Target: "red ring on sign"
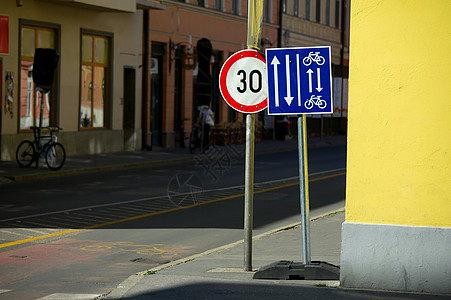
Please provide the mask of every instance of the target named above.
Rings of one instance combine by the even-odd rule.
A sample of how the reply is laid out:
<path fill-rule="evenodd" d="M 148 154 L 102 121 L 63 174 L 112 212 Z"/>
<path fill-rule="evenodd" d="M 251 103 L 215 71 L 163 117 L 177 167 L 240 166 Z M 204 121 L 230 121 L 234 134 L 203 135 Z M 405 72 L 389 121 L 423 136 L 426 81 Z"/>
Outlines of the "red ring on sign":
<path fill-rule="evenodd" d="M 262 55 L 258 51 L 246 49 L 247 50 L 242 50 L 235 53 L 226 60 L 222 67 L 220 72 L 219 79 L 220 91 L 227 104 L 236 110 L 245 113 L 255 113 L 260 111 L 268 107 L 268 99 L 266 98 L 261 102 L 257 104 L 253 105 L 245 105 L 240 103 L 233 99 L 229 92 L 227 88 L 226 81 L 227 76 L 228 72 L 233 64 L 240 59 L 248 57 L 256 58 L 260 60 L 266 65 L 266 62 Z"/>

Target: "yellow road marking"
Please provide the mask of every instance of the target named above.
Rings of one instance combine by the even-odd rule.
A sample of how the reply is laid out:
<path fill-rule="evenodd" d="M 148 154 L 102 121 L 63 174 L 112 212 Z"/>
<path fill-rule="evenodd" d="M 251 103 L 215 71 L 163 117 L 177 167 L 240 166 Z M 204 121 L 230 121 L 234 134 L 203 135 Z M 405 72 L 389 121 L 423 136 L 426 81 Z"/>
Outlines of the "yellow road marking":
<path fill-rule="evenodd" d="M 244 196 L 244 192 L 240 194 L 234 195 L 212 200 L 200 203 L 196 203 L 191 205 L 169 209 L 157 212 L 150 213 L 118 220 L 90 226 L 82 228 L 76 229 L 71 229 L 58 232 L 17 241 L 1 244 L 0 243 L 0 248 L 3 248 L 26 243 L 48 238 L 62 235 L 75 232 L 103 227 L 120 223 L 139 219 L 162 214 L 180 210 L 194 207 L 202 205 L 214 203 L 222 201 L 236 198 Z M 299 181 L 294 183 L 288 184 L 280 186 L 268 188 L 264 190 L 259 191 L 255 191 L 254 194 L 258 194 L 275 190 L 294 186 L 299 185 Z M 345 175 L 346 171 L 342 173 L 336 174 L 313 179 L 310 179 L 309 182 L 313 182 L 332 178 Z"/>

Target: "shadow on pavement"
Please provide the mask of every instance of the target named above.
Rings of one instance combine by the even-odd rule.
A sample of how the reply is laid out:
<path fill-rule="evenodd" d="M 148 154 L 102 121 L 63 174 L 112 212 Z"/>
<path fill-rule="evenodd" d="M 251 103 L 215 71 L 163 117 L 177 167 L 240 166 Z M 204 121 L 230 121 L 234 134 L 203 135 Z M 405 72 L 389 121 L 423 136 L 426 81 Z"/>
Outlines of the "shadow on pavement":
<path fill-rule="evenodd" d="M 369 299 L 367 300 L 388 299 L 450 299 L 443 296 L 408 293 L 386 292 L 363 290 L 356 290 L 336 288 L 301 286 L 293 284 L 286 284 L 274 285 L 274 281 L 269 284 L 264 284 L 256 282 L 251 284 L 219 283 L 196 283 L 181 285 L 171 288 L 156 289 L 151 292 L 144 292 L 140 294 L 128 296 L 122 299 L 136 300 L 141 299 L 150 299 L 154 300 L 159 299 L 165 300 L 176 299 L 216 299 L 241 299 L 249 300 L 254 299 L 258 300 L 267 299 L 332 299 L 336 300 Z"/>

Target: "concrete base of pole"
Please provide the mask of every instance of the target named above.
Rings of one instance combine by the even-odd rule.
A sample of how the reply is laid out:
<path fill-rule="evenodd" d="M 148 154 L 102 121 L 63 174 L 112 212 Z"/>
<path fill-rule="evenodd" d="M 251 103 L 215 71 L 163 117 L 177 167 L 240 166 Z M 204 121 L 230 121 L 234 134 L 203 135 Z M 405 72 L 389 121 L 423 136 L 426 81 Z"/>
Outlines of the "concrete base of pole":
<path fill-rule="evenodd" d="M 309 264 L 305 264 L 291 261 L 279 261 L 264 267 L 259 270 L 254 274 L 253 279 L 261 279 L 284 280 L 339 280 L 340 274 L 340 267 L 321 261 L 313 261 Z"/>

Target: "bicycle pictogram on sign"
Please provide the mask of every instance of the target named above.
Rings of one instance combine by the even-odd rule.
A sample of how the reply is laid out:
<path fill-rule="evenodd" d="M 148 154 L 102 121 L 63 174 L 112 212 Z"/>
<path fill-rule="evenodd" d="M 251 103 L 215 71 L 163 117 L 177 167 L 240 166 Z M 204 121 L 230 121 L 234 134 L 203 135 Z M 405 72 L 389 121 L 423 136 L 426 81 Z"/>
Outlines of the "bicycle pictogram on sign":
<path fill-rule="evenodd" d="M 306 66 L 308 66 L 313 62 L 317 63 L 319 65 L 323 65 L 325 62 L 325 58 L 319 54 L 321 53 L 319 52 L 309 52 L 309 55 L 303 59 L 303 64 Z"/>
<path fill-rule="evenodd" d="M 315 106 L 320 107 L 318 108 L 323 109 L 327 106 L 327 102 L 325 100 L 321 99 L 321 96 L 316 96 L 312 95 L 305 103 L 306 110 L 307 109 L 311 109 Z"/>
<path fill-rule="evenodd" d="M 328 114 L 333 113 L 331 56 L 331 47 L 306 47 L 284 48 L 274 48 L 266 49 L 267 72 L 268 84 L 268 111 L 269 115 L 321 114 Z"/>

